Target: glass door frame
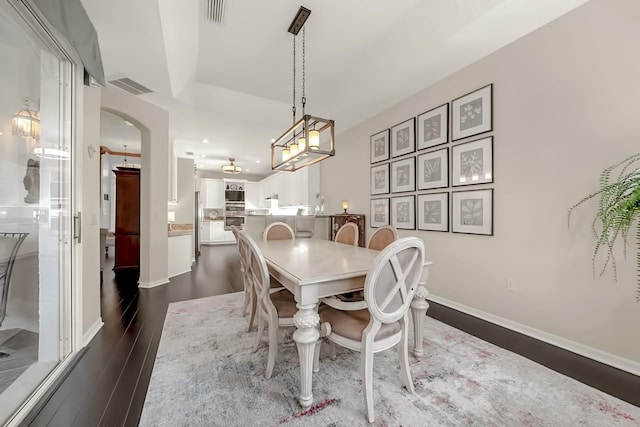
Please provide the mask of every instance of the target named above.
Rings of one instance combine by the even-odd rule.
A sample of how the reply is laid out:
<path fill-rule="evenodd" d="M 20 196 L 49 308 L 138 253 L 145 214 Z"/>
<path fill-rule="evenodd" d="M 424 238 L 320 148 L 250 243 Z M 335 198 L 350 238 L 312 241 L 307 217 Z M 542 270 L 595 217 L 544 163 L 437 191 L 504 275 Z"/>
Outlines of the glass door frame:
<path fill-rule="evenodd" d="M 59 322 L 60 327 L 58 364 L 22 404 L 8 421 L 8 426 L 18 425 L 70 365 L 80 349 L 84 346 L 83 339 L 82 309 L 83 303 L 81 283 L 82 273 L 82 246 L 78 240 L 80 229 L 74 230 L 74 215 L 81 211 L 82 203 L 82 183 L 77 177 L 81 176 L 80 150 L 82 129 L 84 69 L 72 46 L 67 42 L 56 36 L 56 32 L 48 27 L 46 20 L 40 13 L 32 0 L 1 0 L 8 5 L 7 12 L 15 16 L 16 20 L 41 41 L 60 61 L 61 85 L 59 93 L 60 121 L 59 125 L 61 146 L 70 153 L 69 165 L 61 169 L 61 177 L 65 184 L 60 189 L 60 197 L 67 200 L 67 211 L 61 212 L 59 248 L 60 259 L 59 296 Z"/>

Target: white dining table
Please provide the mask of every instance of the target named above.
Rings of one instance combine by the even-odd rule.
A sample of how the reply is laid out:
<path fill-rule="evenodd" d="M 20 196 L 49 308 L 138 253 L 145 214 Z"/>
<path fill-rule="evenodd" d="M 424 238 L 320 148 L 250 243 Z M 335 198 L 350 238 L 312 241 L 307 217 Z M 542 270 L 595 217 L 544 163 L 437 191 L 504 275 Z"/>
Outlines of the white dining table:
<path fill-rule="evenodd" d="M 316 309 L 320 298 L 326 297 L 363 289 L 366 274 L 372 267 L 379 252 L 374 250 L 321 239 L 295 239 L 291 240 L 273 240 L 256 242 L 264 257 L 270 274 L 292 292 L 296 299 L 298 311 L 294 316 L 294 323 L 297 328 L 293 335 L 298 351 L 300 366 L 300 404 L 304 407 L 309 407 L 313 404 L 312 381 L 314 348 L 319 338 L 319 316 Z M 426 284 L 430 262 L 425 262 L 421 279 L 411 305 L 412 317 L 414 328 L 414 355 L 419 358 L 423 353 L 423 320 L 428 308 Z"/>

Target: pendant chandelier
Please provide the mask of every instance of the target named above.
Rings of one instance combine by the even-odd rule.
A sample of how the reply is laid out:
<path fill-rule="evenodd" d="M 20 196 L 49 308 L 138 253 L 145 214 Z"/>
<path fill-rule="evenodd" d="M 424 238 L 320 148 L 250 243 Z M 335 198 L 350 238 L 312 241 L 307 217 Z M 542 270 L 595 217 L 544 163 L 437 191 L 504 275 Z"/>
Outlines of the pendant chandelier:
<path fill-rule="evenodd" d="M 233 174 L 237 174 L 241 172 L 242 168 L 234 164 L 235 158 L 229 158 L 230 164 L 226 165 L 223 165 L 222 168 L 223 173 Z"/>
<path fill-rule="evenodd" d="M 29 102 L 34 103 L 31 99 L 25 97 L 25 108 L 15 113 L 12 120 L 12 134 L 14 135 L 38 140 L 40 135 L 40 119 L 39 112 L 29 107 Z"/>
<path fill-rule="evenodd" d="M 293 125 L 271 145 L 272 170 L 289 171 L 293 172 L 335 155 L 334 138 L 334 121 L 313 116 L 305 113 L 306 100 L 305 87 L 305 32 L 304 25 L 311 11 L 301 6 L 288 29 L 293 35 L 293 103 L 292 107 L 293 119 Z M 296 116 L 296 37 L 301 29 L 303 30 L 302 51 L 302 95 L 301 99 L 302 111 L 302 117 L 297 121 Z"/>

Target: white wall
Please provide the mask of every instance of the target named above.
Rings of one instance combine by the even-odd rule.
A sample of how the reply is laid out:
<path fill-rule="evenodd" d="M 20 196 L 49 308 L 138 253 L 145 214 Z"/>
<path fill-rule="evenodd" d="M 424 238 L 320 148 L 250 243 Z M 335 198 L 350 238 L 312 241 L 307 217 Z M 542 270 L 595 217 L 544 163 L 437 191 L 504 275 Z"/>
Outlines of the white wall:
<path fill-rule="evenodd" d="M 177 204 L 169 207 L 169 210 L 175 211 L 175 223 L 180 224 L 193 224 L 195 215 L 194 163 L 193 159 L 187 159 L 179 158 L 177 166 L 177 174 L 178 196 Z"/>
<path fill-rule="evenodd" d="M 432 86 L 337 137 L 335 157 L 322 162 L 321 193 L 326 196 L 327 212 L 339 211 L 342 198 L 350 201 L 350 212 L 367 214 L 369 224 L 369 136 L 493 82 L 494 172 L 496 183 L 467 189 L 494 187 L 494 237 L 435 232 L 400 231 L 399 236 L 417 235 L 426 242 L 427 258 L 435 262 L 427 288 L 438 300 L 497 317 L 556 340 L 640 374 L 640 304 L 635 302 L 635 239 L 631 239 L 627 261 L 618 251 L 618 282 L 609 274 L 594 278 L 591 262 L 594 239 L 590 229 L 596 206 L 583 206 L 576 214 L 570 229 L 567 225 L 567 210 L 583 196 L 596 190 L 600 170 L 638 152 L 640 133 L 638 101 L 640 94 L 640 56 L 636 55 L 640 34 L 640 3 L 635 0 L 594 0 Z M 516 292 L 506 290 L 507 277 L 516 282 Z M 419 41 L 412 41 L 410 45 L 418 52 Z"/>
<path fill-rule="evenodd" d="M 102 324 L 100 309 L 100 257 L 105 249 L 100 247 L 100 151 L 99 147 L 100 125 L 100 89 L 83 86 L 83 117 L 82 124 L 83 134 L 77 148 L 77 159 L 82 162 L 81 189 L 82 211 L 83 215 L 81 252 L 82 262 L 82 333 L 84 344 L 88 342 Z M 89 145 L 93 146 L 95 150 L 94 154 L 90 157 L 88 150 Z"/>

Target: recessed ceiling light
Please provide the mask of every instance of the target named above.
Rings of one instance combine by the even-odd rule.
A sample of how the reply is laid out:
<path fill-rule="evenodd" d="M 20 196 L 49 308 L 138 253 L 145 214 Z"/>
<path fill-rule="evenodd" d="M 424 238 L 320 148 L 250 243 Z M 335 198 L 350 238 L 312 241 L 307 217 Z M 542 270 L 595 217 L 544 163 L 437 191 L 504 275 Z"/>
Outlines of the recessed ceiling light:
<path fill-rule="evenodd" d="M 205 138 L 201 140 L 201 142 L 206 144 L 210 142 L 207 138 Z"/>
<path fill-rule="evenodd" d="M 273 137 L 271 140 L 272 143 L 276 141 L 275 137 L 274 139 Z"/>
<path fill-rule="evenodd" d="M 4 135 L 2 134 L 4 133 L 0 132 L 0 136 Z"/>
<path fill-rule="evenodd" d="M 257 162 L 258 164 L 262 162 L 260 160 L 256 160 L 256 164 Z"/>
<path fill-rule="evenodd" d="M 126 120 L 124 120 L 124 123 L 129 126 L 134 126 L 132 123 Z"/>
<path fill-rule="evenodd" d="M 249 169 L 245 169 L 245 172 L 249 172 L 250 170 Z"/>
<path fill-rule="evenodd" d="M 201 154 L 201 156 L 199 157 L 206 158 L 207 157 L 206 154 Z"/>

